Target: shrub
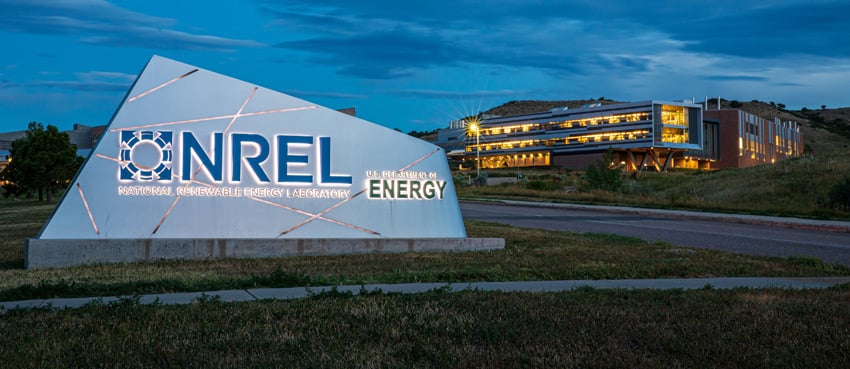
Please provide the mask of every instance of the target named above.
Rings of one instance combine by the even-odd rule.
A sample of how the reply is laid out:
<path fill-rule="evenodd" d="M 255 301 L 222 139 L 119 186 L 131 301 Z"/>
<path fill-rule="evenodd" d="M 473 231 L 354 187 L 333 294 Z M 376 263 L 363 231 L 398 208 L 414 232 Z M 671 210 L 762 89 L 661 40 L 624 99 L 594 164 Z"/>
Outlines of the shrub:
<path fill-rule="evenodd" d="M 622 187 L 623 181 L 621 170 L 615 163 L 613 150 L 609 148 L 603 158 L 596 162 L 588 165 L 584 177 L 587 183 L 588 189 L 598 189 L 606 191 L 616 192 Z"/>
<path fill-rule="evenodd" d="M 526 183 L 526 188 L 534 190 L 548 191 L 552 191 L 561 189 L 561 185 L 557 183 L 551 181 L 537 180 L 531 180 Z"/>
<path fill-rule="evenodd" d="M 474 179 L 474 184 L 478 185 L 479 186 L 486 186 L 488 182 L 488 176 L 489 178 L 488 172 L 481 172 L 479 176 Z"/>
<path fill-rule="evenodd" d="M 846 212 L 850 207 L 850 176 L 845 176 L 843 179 L 831 186 L 827 195 L 828 197 L 828 202 L 831 207 L 840 209 Z"/>

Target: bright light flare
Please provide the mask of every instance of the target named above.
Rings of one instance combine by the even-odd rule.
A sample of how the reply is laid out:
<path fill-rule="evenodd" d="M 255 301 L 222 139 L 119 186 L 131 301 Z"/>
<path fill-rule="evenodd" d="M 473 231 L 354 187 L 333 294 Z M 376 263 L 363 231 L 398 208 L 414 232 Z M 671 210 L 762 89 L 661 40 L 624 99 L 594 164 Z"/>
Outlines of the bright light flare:
<path fill-rule="evenodd" d="M 467 122 L 466 129 L 467 127 L 467 132 L 476 135 L 480 135 L 480 120 L 477 118 L 469 118 Z"/>

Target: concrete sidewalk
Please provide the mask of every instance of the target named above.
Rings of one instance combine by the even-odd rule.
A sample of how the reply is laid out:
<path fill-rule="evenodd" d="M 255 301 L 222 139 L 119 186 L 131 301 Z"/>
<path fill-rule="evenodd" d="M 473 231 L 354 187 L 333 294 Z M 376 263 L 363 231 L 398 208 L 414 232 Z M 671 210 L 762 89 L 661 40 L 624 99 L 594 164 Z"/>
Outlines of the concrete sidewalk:
<path fill-rule="evenodd" d="M 362 292 L 404 293 L 423 293 L 431 290 L 442 289 L 454 292 L 470 290 L 511 292 L 550 292 L 569 291 L 581 288 L 614 289 L 692 290 L 709 287 L 717 289 L 751 288 L 804 289 L 821 289 L 840 284 L 850 283 L 850 277 L 803 277 L 795 278 L 734 277 L 730 278 L 600 280 L 528 281 L 500 282 L 380 284 L 362 285 L 280 288 L 265 288 L 251 289 L 125 296 L 41 299 L 18 301 L 0 302 L 0 314 L 10 309 L 45 308 L 63 309 L 80 307 L 87 304 L 107 304 L 131 298 L 138 298 L 139 303 L 172 305 L 187 304 L 210 298 L 225 302 L 232 302 L 266 300 L 285 300 L 306 298 L 316 294 L 335 290 L 342 293 L 358 294 Z"/>
<path fill-rule="evenodd" d="M 755 215 L 701 212 L 697 211 L 673 210 L 601 205 L 591 205 L 543 202 L 523 201 L 491 199 L 463 199 L 460 201 L 479 202 L 494 202 L 509 205 L 544 207 L 555 208 L 584 209 L 617 213 L 623 213 L 672 218 L 684 218 L 735 223 L 767 225 L 781 227 L 836 232 L 850 232 L 850 221 L 825 220 Z"/>

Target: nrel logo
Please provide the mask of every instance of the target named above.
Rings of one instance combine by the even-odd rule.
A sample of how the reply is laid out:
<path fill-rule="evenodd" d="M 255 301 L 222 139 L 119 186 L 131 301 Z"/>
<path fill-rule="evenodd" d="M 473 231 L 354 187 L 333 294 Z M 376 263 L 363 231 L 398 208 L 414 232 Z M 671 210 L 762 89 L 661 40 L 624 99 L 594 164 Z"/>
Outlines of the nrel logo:
<path fill-rule="evenodd" d="M 333 174 L 331 168 L 331 138 L 300 135 L 275 135 L 271 142 L 262 135 L 250 133 L 235 133 L 226 135 L 221 132 L 212 132 L 207 140 L 208 148 L 190 131 L 181 131 L 176 145 L 171 131 L 121 131 L 119 179 L 123 180 L 171 182 L 173 173 L 172 163 L 174 150 L 178 153 L 179 173 L 180 180 L 184 182 L 194 181 L 197 174 L 202 170 L 215 183 L 241 183 L 244 171 L 248 173 L 256 183 L 272 183 L 272 177 L 277 184 L 311 184 L 315 182 L 324 185 L 352 185 L 352 176 L 347 174 Z"/>
<path fill-rule="evenodd" d="M 172 132 L 166 131 L 122 131 L 120 137 L 120 169 L 119 179 L 124 180 L 151 181 L 170 181 L 172 177 Z"/>

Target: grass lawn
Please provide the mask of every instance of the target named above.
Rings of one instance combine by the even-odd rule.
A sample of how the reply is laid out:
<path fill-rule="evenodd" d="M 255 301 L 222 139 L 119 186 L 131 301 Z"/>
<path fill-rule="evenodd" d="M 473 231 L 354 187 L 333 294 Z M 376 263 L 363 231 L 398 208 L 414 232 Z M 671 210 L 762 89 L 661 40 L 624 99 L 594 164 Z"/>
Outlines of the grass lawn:
<path fill-rule="evenodd" d="M 17 368 L 92 367 L 150 368 L 369 367 L 487 367 L 647 368 L 670 367 L 715 368 L 845 368 L 850 361 L 850 284 L 824 290 L 756 290 L 640 291 L 583 289 L 559 293 L 434 292 L 412 295 L 374 293 L 355 296 L 330 292 L 302 300 L 223 303 L 208 298 L 183 306 L 141 305 L 131 297 L 115 303 L 64 310 L 43 309 L 11 310 L 0 314 L 0 366 Z M 30 202 L 0 202 L 0 300 L 226 289 L 385 282 L 635 278 L 733 276 L 813 276 L 850 275 L 848 268 L 804 258 L 781 259 L 737 255 L 608 235 L 591 235 L 515 228 L 489 223 L 467 222 L 470 237 L 505 237 L 506 250 L 486 252 L 331 256 L 269 259 L 166 262 L 95 266 L 29 271 L 22 269 L 22 241 L 35 235 L 53 207 Z"/>
<path fill-rule="evenodd" d="M 232 259 L 201 261 L 176 261 L 114 265 L 104 265 L 42 270 L 23 270 L 23 238 L 35 236 L 53 207 L 32 202 L 4 204 L 0 216 L 0 301 L 56 297 L 96 296 L 269 287 L 285 287 L 318 285 L 421 282 L 465 282 L 474 281 L 655 278 L 724 277 L 737 276 L 821 276 L 850 275 L 850 267 L 828 265 L 810 258 L 770 258 L 732 254 L 610 235 L 573 233 L 517 228 L 482 222 L 467 222 L 469 237 L 498 237 L 506 239 L 506 250 L 486 252 L 378 254 L 256 259 Z"/>
<path fill-rule="evenodd" d="M 0 357 L 5 367 L 24 368 L 118 367 L 125 368 L 384 367 L 411 368 L 499 367 L 578 368 L 845 368 L 850 361 L 850 289 L 846 287 L 826 290 L 787 291 L 763 290 L 633 291 L 587 289 L 562 293 L 433 292 L 415 295 L 376 294 L 356 296 L 330 293 L 302 300 L 223 303 L 208 300 L 185 306 L 141 306 L 129 300 L 105 306 L 91 306 L 65 311 L 48 310 L 12 311 L 0 317 Z"/>
<path fill-rule="evenodd" d="M 640 172 L 633 178 L 624 176 L 624 181 L 619 191 L 585 190 L 565 192 L 564 187 L 583 188 L 582 172 L 562 169 L 542 169 L 524 170 L 526 181 L 515 184 L 482 187 L 461 185 L 457 186 L 458 195 L 467 198 L 503 198 L 543 201 L 621 205 L 654 208 L 721 212 L 845 220 L 850 219 L 850 211 L 829 205 L 829 193 L 850 171 L 850 157 L 841 152 L 833 155 L 814 156 L 806 155 L 769 165 L 713 171 L 675 170 L 668 173 Z M 486 170 L 492 176 L 516 176 L 515 169 Z"/>

